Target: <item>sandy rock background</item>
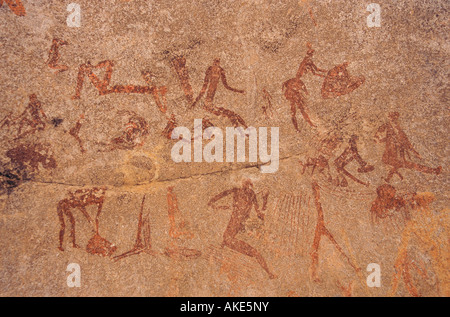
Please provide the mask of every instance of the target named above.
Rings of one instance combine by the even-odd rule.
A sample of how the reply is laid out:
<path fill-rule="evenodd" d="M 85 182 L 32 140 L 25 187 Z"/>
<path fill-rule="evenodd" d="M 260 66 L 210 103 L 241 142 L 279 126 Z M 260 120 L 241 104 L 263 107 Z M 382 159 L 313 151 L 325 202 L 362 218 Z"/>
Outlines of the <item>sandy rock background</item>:
<path fill-rule="evenodd" d="M 367 27 L 368 1 L 257 1 L 157 1 L 129 0 L 97 1 L 75 0 L 81 9 L 81 27 L 67 27 L 69 1 L 4 1 L 0 11 L 0 149 L 0 295 L 10 296 L 449 296 L 448 204 L 448 12 L 448 1 L 377 1 L 381 8 L 381 27 Z M 205 96 L 192 108 L 173 62 L 184 58 L 194 100 L 199 95 L 207 70 L 218 57 L 229 86 L 246 91 L 242 94 L 228 90 L 219 82 L 211 107 L 222 107 L 239 115 L 249 127 L 279 127 L 279 170 L 274 173 L 260 173 L 261 163 L 173 162 L 170 153 L 175 141 L 163 135 L 173 114 L 177 125 L 193 129 L 194 119 L 201 118 L 224 130 L 233 125 L 229 118 L 207 110 Z M 158 99 L 168 109 L 161 112 L 153 93 L 101 93 L 86 72 L 79 98 L 74 100 L 80 66 L 90 61 L 94 66 L 103 61 L 113 61 L 110 88 L 116 85 L 148 86 L 141 72 L 151 72 L 153 87 L 166 87 Z M 228 194 L 213 207 L 208 202 L 226 189 L 242 189 L 244 180 L 250 180 L 264 220 L 259 219 L 253 208 L 237 235 L 223 239 L 232 214 L 243 208 Z M 292 123 L 291 104 L 281 85 L 294 77 L 309 49 L 315 50 L 312 59 L 318 68 L 326 70 L 322 77 L 307 73 L 300 77 L 308 92 L 300 97 L 314 127 L 305 120 L 296 104 L 298 131 Z M 364 82 L 354 89 L 336 88 L 337 97 L 323 98 L 322 86 L 328 71 L 348 61 L 348 75 L 339 82 L 348 86 L 355 77 L 364 77 Z M 374 170 L 359 173 L 357 159 L 349 162 L 344 169 L 362 182 L 357 182 L 339 172 L 336 161 L 350 145 L 351 136 L 356 135 L 357 154 Z M 68 288 L 66 267 L 71 262 L 81 266 L 81 287 Z M 370 262 L 381 266 L 381 286 L 370 288 L 366 282 Z M 247 247 L 229 245 L 241 240 L 262 256 L 274 276 L 269 276 Z M 136 247 L 139 227 L 140 254 L 119 258 L 113 258 Z M 68 43 L 59 46 L 56 62 L 52 64 L 54 38 Z M 379 187 L 396 191 L 391 197 L 377 194 Z M 76 248 L 72 247 L 71 222 L 75 223 Z M 374 136 L 391 131 L 384 143 Z M 102 204 L 97 229 L 95 223 L 99 200 Z M 91 71 L 102 80 L 105 68 Z M 65 227 L 61 250 L 61 216 Z M 400 175 L 387 176 L 396 165 Z M 391 120 L 397 111 L 399 127 Z M 13 3 L 21 3 L 25 11 L 20 11 Z M 66 65 L 60 73 L 54 65 Z M 99 240 L 91 240 L 97 231 Z"/>

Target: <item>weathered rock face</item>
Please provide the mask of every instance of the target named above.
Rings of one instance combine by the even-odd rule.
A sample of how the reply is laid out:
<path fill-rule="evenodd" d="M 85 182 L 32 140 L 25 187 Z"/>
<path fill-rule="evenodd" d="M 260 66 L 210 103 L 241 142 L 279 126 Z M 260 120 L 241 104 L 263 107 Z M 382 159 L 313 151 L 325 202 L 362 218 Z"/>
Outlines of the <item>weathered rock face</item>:
<path fill-rule="evenodd" d="M 98 3 L 88 0 L 61 1 L 4 0 L 0 12 L 0 121 L 1 162 L 0 177 L 0 295 L 5 296 L 130 296 L 449 296 L 448 144 L 448 1 L 311 1 L 171 1 L 117 0 Z M 233 127 L 250 128 L 236 131 L 236 142 L 243 141 L 245 152 L 228 145 Z M 79 264 L 81 287 L 72 287 L 78 272 L 71 263 Z M 244 163 L 237 159 L 244 152 Z"/>

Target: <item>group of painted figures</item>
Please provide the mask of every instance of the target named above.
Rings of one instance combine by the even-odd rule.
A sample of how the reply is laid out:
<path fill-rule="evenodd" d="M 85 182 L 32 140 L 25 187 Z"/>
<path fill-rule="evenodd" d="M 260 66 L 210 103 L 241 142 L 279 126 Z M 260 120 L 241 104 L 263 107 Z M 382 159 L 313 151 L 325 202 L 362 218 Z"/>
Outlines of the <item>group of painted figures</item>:
<path fill-rule="evenodd" d="M 195 236 L 181 214 L 173 187 L 168 187 L 167 196 L 170 243 L 162 253 L 152 249 L 149 215 L 144 213 L 145 194 L 142 198 L 135 243 L 131 250 L 119 255 L 114 255 L 118 248 L 100 235 L 99 220 L 105 199 L 106 188 L 94 187 L 71 191 L 57 204 L 57 214 L 60 222 L 59 249 L 64 252 L 64 240 L 68 221 L 72 247 L 80 248 L 76 241 L 76 218 L 72 212 L 77 209 L 91 225 L 94 235 L 87 244 L 86 251 L 91 254 L 112 257 L 115 261 L 142 253 L 154 255 L 161 254 L 173 258 L 194 259 L 202 256 L 202 251 L 185 246 L 184 242 L 191 240 Z M 425 233 L 419 222 L 415 222 L 410 210 L 424 214 L 429 213 L 433 196 L 413 193 L 406 197 L 399 195 L 390 182 L 395 175 L 403 180 L 402 168 L 430 174 L 440 174 L 442 167 L 431 168 L 415 161 L 422 159 L 409 140 L 400 123 L 398 111 L 388 114 L 388 121 L 380 126 L 373 137 L 386 145 L 381 160 L 390 169 L 382 184 L 376 188 L 376 197 L 371 206 L 370 215 L 374 224 L 399 212 L 407 222 L 395 267 L 393 293 L 402 277 L 410 295 L 420 295 L 411 278 L 411 266 L 407 252 L 408 242 L 413 232 Z M 320 198 L 321 188 L 314 172 L 324 177 L 324 181 L 338 187 L 350 187 L 348 179 L 368 187 L 369 183 L 352 174 L 347 167 L 352 161 L 358 164 L 357 172 L 364 174 L 374 171 L 375 167 L 364 160 L 358 152 L 358 135 L 352 135 L 339 155 L 335 156 L 337 148 L 344 143 L 342 139 L 331 136 L 321 140 L 317 157 L 307 157 L 305 162 L 300 162 L 302 175 L 311 167 L 312 184 L 311 188 L 317 214 L 317 219 L 311 251 L 311 276 L 318 281 L 319 249 L 322 237 L 327 237 L 355 271 L 361 270 L 356 263 L 349 258 L 326 225 Z M 0 186 L 9 192 L 39 171 L 40 166 L 45 169 L 55 169 L 57 164 L 47 145 L 23 143 L 27 136 L 33 135 L 49 126 L 57 127 L 64 119 L 47 117 L 36 94 L 30 94 L 28 107 L 18 115 L 8 114 L 0 122 L 0 128 L 13 138 L 14 147 L 6 151 L 6 157 L 11 160 L 0 171 Z M 309 126 L 316 127 L 308 113 L 306 105 L 308 90 L 302 78 L 309 73 L 324 78 L 320 96 L 325 99 L 334 98 L 351 93 L 365 83 L 363 76 L 351 76 L 347 69 L 348 63 L 341 64 L 328 71 L 318 68 L 313 61 L 314 50 L 308 42 L 306 55 L 301 62 L 295 77 L 285 81 L 281 86 L 284 96 L 290 105 L 292 123 L 295 130 L 300 132 L 297 116 L 297 109 Z M 239 238 L 253 209 L 262 221 L 268 204 L 269 191 L 264 192 L 261 208 L 251 181 L 244 178 L 242 185 L 220 192 L 209 200 L 208 207 L 216 209 L 229 209 L 229 206 L 217 206 L 218 201 L 228 196 L 233 198 L 231 217 L 223 235 L 222 246 L 255 259 L 270 278 L 277 278 L 263 256 L 256 248 Z M 145 85 L 111 85 L 114 62 L 107 59 L 94 65 L 89 61 L 79 66 L 73 99 L 80 99 L 85 79 L 89 80 L 101 96 L 109 94 L 149 94 L 168 123 L 161 135 L 170 140 L 177 121 L 174 114 L 169 114 L 166 96 L 168 87 L 155 85 L 151 71 L 143 71 L 142 75 Z M 191 109 L 201 102 L 202 108 L 210 114 L 228 119 L 234 126 L 248 127 L 245 121 L 238 113 L 214 104 L 214 97 L 220 82 L 229 91 L 240 93 L 245 91 L 229 87 L 225 72 L 217 58 L 207 70 L 200 92 L 195 99 L 184 55 L 171 58 L 171 64 L 178 78 L 185 97 Z M 111 139 L 105 151 L 129 150 L 143 145 L 150 132 L 150 127 L 146 119 L 131 111 L 118 111 L 119 116 L 126 116 L 128 120 L 122 134 Z M 60 48 L 69 44 L 66 40 L 54 39 L 51 44 L 47 64 L 57 75 L 67 71 L 69 67 L 60 63 Z M 67 133 L 77 140 L 82 154 L 87 151 L 79 135 L 84 114 Z M 435 245 L 432 257 L 437 264 L 433 268 L 438 276 L 445 265 L 440 259 L 439 246 Z M 265 87 L 261 92 L 267 103 L 262 109 L 263 115 L 272 112 L 271 95 Z M 9 0 L 0 0 L 0 7 L 5 1 L 16 15 L 21 15 L 22 10 Z M 97 212 L 93 218 L 87 210 L 88 206 L 97 206 Z M 203 129 L 214 125 L 210 120 L 204 119 Z M 103 78 L 95 73 L 104 70 Z M 432 239 L 423 238 L 433 246 Z M 331 167 L 335 167 L 336 177 L 331 171 Z"/>

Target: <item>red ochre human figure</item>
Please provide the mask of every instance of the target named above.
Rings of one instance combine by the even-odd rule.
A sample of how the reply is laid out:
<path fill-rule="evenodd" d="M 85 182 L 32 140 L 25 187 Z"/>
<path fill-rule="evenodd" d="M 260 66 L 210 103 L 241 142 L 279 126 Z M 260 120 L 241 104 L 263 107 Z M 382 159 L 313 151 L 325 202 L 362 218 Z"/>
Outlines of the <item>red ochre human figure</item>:
<path fill-rule="evenodd" d="M 338 185 L 344 187 L 348 186 L 348 183 L 345 177 L 346 176 L 358 183 L 368 186 L 369 184 L 360 180 L 347 171 L 345 167 L 354 160 L 359 164 L 358 173 L 365 173 L 370 172 L 374 170 L 374 166 L 370 165 L 362 159 L 358 152 L 356 141 L 358 140 L 358 136 L 352 135 L 349 141 L 349 145 L 338 158 L 336 158 L 334 162 L 337 170 L 340 176 L 341 176 L 341 180 L 337 179 Z"/>
<path fill-rule="evenodd" d="M 285 98 L 290 102 L 291 112 L 291 119 L 295 129 L 300 132 L 298 125 L 296 115 L 297 108 L 299 109 L 303 117 L 307 123 L 314 127 L 315 127 L 306 111 L 306 101 L 303 93 L 307 95 L 309 94 L 304 83 L 300 79 L 296 77 L 288 80 L 282 84 L 282 88 L 284 92 Z"/>
<path fill-rule="evenodd" d="M 326 73 L 327 71 L 328 70 L 321 69 L 316 66 L 312 59 L 315 51 L 312 49 L 312 45 L 308 41 L 307 46 L 308 50 L 306 55 L 299 66 L 296 76 L 296 78 L 300 78 L 305 74 L 309 73 L 309 72 L 317 76 L 324 77 L 326 76 L 319 73 Z"/>
<path fill-rule="evenodd" d="M 65 71 L 69 69 L 69 67 L 65 65 L 62 65 L 58 64 L 60 56 L 59 50 L 60 46 L 66 45 L 69 43 L 66 41 L 62 40 L 55 38 L 54 38 L 50 49 L 48 58 L 47 63 L 50 68 L 58 70 L 54 73 L 60 73 Z"/>
<path fill-rule="evenodd" d="M 189 76 L 186 65 L 186 58 L 183 56 L 178 56 L 172 59 L 172 64 L 174 67 L 179 79 L 186 98 L 191 105 L 194 101 L 194 95 L 192 87 L 190 84 Z"/>
<path fill-rule="evenodd" d="M 297 108 L 299 109 L 303 117 L 307 123 L 314 127 L 315 127 L 306 111 L 306 97 L 303 95 L 309 95 L 308 91 L 304 83 L 300 78 L 305 74 L 310 72 L 314 75 L 325 77 L 318 72 L 325 72 L 327 71 L 318 68 L 314 63 L 312 59 L 314 52 L 312 48 L 310 43 L 307 43 L 308 50 L 306 55 L 302 61 L 299 67 L 295 78 L 290 79 L 286 81 L 282 84 L 282 89 L 284 93 L 285 98 L 290 102 L 291 112 L 291 117 L 294 128 L 298 131 L 300 131 L 298 125 L 296 115 Z"/>
<path fill-rule="evenodd" d="M 406 134 L 400 126 L 399 118 L 400 114 L 397 112 L 391 112 L 389 115 L 389 121 L 378 128 L 375 138 L 381 142 L 385 142 L 385 149 L 382 158 L 383 163 L 392 167 L 385 180 L 389 183 L 394 174 L 397 174 L 402 180 L 403 178 L 399 171 L 400 168 L 414 169 L 414 170 L 425 173 L 438 175 L 442 171 L 442 167 L 432 168 L 411 161 L 411 151 L 418 159 L 422 159 L 420 155 L 414 148 L 410 142 Z M 385 137 L 381 139 L 380 134 L 385 133 Z"/>
<path fill-rule="evenodd" d="M 321 93 L 323 98 L 327 99 L 329 98 L 333 98 L 350 93 L 362 85 L 365 81 L 365 76 L 358 76 L 352 77 L 347 70 L 349 63 L 345 62 L 343 64 L 336 66 L 329 71 L 328 72 L 324 81 L 322 87 Z"/>
<path fill-rule="evenodd" d="M 26 14 L 25 8 L 22 3 L 21 0 L 0 0 L 0 6 L 1 8 L 4 2 L 5 2 L 13 12 L 15 15 L 20 16 L 25 16 Z"/>
<path fill-rule="evenodd" d="M 167 87 L 156 87 L 152 82 L 152 73 L 143 70 L 142 75 L 148 86 L 128 85 L 116 85 L 109 87 L 113 70 L 114 62 L 109 60 L 105 60 L 94 66 L 89 61 L 85 64 L 80 65 L 77 77 L 77 82 L 75 94 L 71 99 L 79 99 L 86 75 L 92 83 L 97 89 L 100 95 L 104 95 L 114 93 L 127 93 L 150 94 L 152 95 L 160 111 L 165 113 L 167 108 L 166 105 L 165 95 L 167 91 Z M 94 69 L 105 69 L 105 74 L 102 80 L 94 73 Z M 162 102 L 161 103 L 160 96 L 161 95 Z"/>
<path fill-rule="evenodd" d="M 392 186 L 388 184 L 381 184 L 376 190 L 377 196 L 371 206 L 370 214 L 372 223 L 378 223 L 382 219 L 393 216 L 394 212 L 401 212 L 405 220 L 409 220 L 410 216 L 408 211 L 406 208 L 408 204 L 408 200 L 396 194 L 396 189 Z"/>
<path fill-rule="evenodd" d="M 356 267 L 349 258 L 344 252 L 331 233 L 325 226 L 324 213 L 320 201 L 320 188 L 317 182 L 313 182 L 312 187 L 317 213 L 318 214 L 317 221 L 311 253 L 310 253 L 312 260 L 310 269 L 312 277 L 314 281 L 320 281 L 318 276 L 319 254 L 320 243 L 322 236 L 327 237 L 355 271 L 360 271 L 360 268 Z"/>
<path fill-rule="evenodd" d="M 80 189 L 73 192 L 69 192 L 68 197 L 58 202 L 57 211 L 61 226 L 59 234 L 59 250 L 64 251 L 63 245 L 65 230 L 65 216 L 69 219 L 71 226 L 70 236 L 72 241 L 72 245 L 75 249 L 80 247 L 76 244 L 76 236 L 75 227 L 76 221 L 71 209 L 75 208 L 79 210 L 93 227 L 94 235 L 89 241 L 86 249 L 91 254 L 96 254 L 104 256 L 109 256 L 116 251 L 116 247 L 99 235 L 99 217 L 101 213 L 104 201 L 105 189 L 96 187 L 88 189 Z M 94 221 L 85 208 L 92 205 L 97 205 L 97 211 Z"/>
<path fill-rule="evenodd" d="M 82 114 L 77 122 L 74 127 L 73 127 L 69 130 L 69 134 L 75 138 L 79 144 L 81 152 L 83 153 L 87 152 L 86 151 L 83 146 L 83 143 L 79 136 L 79 134 L 82 124 L 81 125 L 81 120 L 84 119 L 84 114 Z"/>
<path fill-rule="evenodd" d="M 233 88 L 228 85 L 226 78 L 225 71 L 220 65 L 220 59 L 216 58 L 213 63 L 213 65 L 208 68 L 206 72 L 203 85 L 199 94 L 193 103 L 191 107 L 193 108 L 203 96 L 206 93 L 204 104 L 204 109 L 209 112 L 213 113 L 214 115 L 226 117 L 231 121 L 234 126 L 242 126 L 247 128 L 245 121 L 237 114 L 230 110 L 220 107 L 213 106 L 214 98 L 218 85 L 219 81 L 222 81 L 224 87 L 229 90 L 235 92 L 244 94 L 246 91 Z"/>
<path fill-rule="evenodd" d="M 43 110 L 41 102 L 37 98 L 36 94 L 30 94 L 29 97 L 29 103 L 23 112 L 19 116 L 15 118 L 10 114 L 4 117 L 0 122 L 0 128 L 8 127 L 13 126 L 18 126 L 18 130 L 16 140 L 24 137 L 30 134 L 34 134 L 36 131 L 40 131 L 45 129 L 47 122 L 47 116 Z"/>
<path fill-rule="evenodd" d="M 242 182 L 242 187 L 236 187 L 225 191 L 215 196 L 209 201 L 208 205 L 216 209 L 221 208 L 214 205 L 219 200 L 229 195 L 233 194 L 233 209 L 231 217 L 223 236 L 222 246 L 226 246 L 242 254 L 255 258 L 260 265 L 267 273 L 271 279 L 276 278 L 276 277 L 270 270 L 264 258 L 256 249 L 245 242 L 236 238 L 239 233 L 245 230 L 245 222 L 249 217 L 253 206 L 260 220 L 264 220 L 264 216 L 259 209 L 256 195 L 253 189 L 253 183 L 247 179 Z"/>

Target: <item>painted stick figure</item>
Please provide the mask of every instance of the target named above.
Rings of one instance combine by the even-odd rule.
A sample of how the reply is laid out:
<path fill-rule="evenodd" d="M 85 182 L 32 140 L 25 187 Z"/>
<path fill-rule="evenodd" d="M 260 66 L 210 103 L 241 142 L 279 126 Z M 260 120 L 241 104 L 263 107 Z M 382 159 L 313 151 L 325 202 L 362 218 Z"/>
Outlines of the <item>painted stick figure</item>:
<path fill-rule="evenodd" d="M 60 73 L 65 71 L 69 69 L 69 67 L 65 65 L 62 65 L 58 64 L 60 56 L 59 51 L 60 46 L 67 45 L 68 43 L 67 41 L 59 40 L 61 39 L 54 38 L 50 49 L 48 58 L 47 63 L 50 68 L 58 70 L 54 73 Z"/>
<path fill-rule="evenodd" d="M 314 281 L 319 281 L 317 270 L 318 270 L 319 260 L 319 252 L 320 242 L 323 235 L 328 238 L 339 252 L 345 258 L 349 264 L 355 271 L 359 271 L 361 269 L 354 265 L 348 256 L 344 252 L 331 233 L 326 227 L 324 217 L 324 213 L 320 201 L 320 188 L 317 182 L 312 182 L 312 188 L 317 212 L 318 216 L 317 221 L 312 248 L 311 255 L 312 260 L 310 269 L 312 277 Z"/>
<path fill-rule="evenodd" d="M 152 255 L 157 254 L 152 250 L 151 241 L 151 231 L 149 219 L 148 215 L 144 216 L 143 213 L 144 204 L 146 195 L 144 195 L 141 205 L 140 212 L 138 218 L 138 223 L 137 236 L 134 245 L 132 249 L 124 253 L 113 258 L 116 261 L 120 260 L 126 257 L 139 254 L 143 252 Z"/>
<path fill-rule="evenodd" d="M 2 7 L 3 3 L 6 2 L 6 3 L 16 16 L 25 16 L 26 14 L 25 8 L 22 3 L 21 0 L 0 0 L 0 7 Z"/>
<path fill-rule="evenodd" d="M 233 195 L 233 209 L 231 217 L 223 236 L 222 246 L 226 246 L 242 254 L 255 258 L 260 265 L 267 273 L 271 279 L 276 277 L 270 270 L 264 258 L 256 249 L 245 242 L 236 238 L 236 237 L 241 231 L 245 230 L 245 221 L 249 218 L 252 207 L 254 207 L 259 219 L 264 220 L 264 215 L 260 212 L 255 192 L 253 190 L 253 183 L 247 179 L 242 182 L 242 187 L 236 187 L 225 191 L 215 196 L 209 201 L 208 205 L 216 209 L 215 203 L 219 200 L 231 194 Z"/>
<path fill-rule="evenodd" d="M 75 138 L 79 144 L 81 152 L 83 153 L 87 152 L 86 151 L 83 146 L 83 143 L 79 136 L 79 134 L 82 124 L 81 125 L 81 120 L 84 119 L 84 114 L 82 114 L 77 122 L 74 127 L 73 127 L 69 130 L 69 134 Z"/>
<path fill-rule="evenodd" d="M 267 104 L 262 106 L 263 114 L 265 115 L 266 119 L 272 118 L 273 117 L 272 102 L 272 97 L 268 91 L 264 88 L 262 89 L 263 97 L 267 103 Z"/>
<path fill-rule="evenodd" d="M 420 172 L 439 175 L 442 171 L 442 167 L 433 168 L 420 164 L 411 161 L 411 151 L 418 159 L 422 159 L 420 155 L 414 148 L 410 142 L 406 134 L 400 126 L 399 118 L 400 114 L 397 112 L 391 112 L 389 115 L 389 121 L 378 128 L 375 139 L 385 143 L 385 149 L 382 158 L 383 163 L 392 167 L 385 180 L 389 182 L 395 173 L 403 180 L 403 176 L 399 173 L 399 168 L 413 169 Z M 381 139 L 380 134 L 385 133 L 385 137 Z"/>
<path fill-rule="evenodd" d="M 194 95 L 193 90 L 191 84 L 190 86 L 189 76 L 186 65 L 186 58 L 183 56 L 178 56 L 172 59 L 172 65 L 173 65 L 178 76 L 187 101 L 191 104 L 194 102 Z"/>

